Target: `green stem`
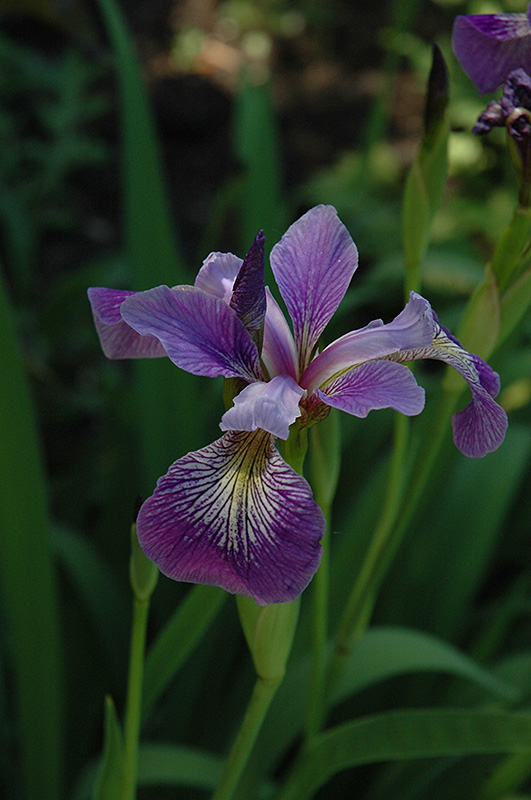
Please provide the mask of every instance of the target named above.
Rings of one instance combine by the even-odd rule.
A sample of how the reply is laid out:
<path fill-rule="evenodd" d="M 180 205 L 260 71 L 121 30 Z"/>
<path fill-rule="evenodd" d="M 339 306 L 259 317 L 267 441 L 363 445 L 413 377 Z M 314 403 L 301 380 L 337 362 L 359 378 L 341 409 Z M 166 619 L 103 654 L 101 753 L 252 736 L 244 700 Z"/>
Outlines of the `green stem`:
<path fill-rule="evenodd" d="M 312 583 L 313 593 L 312 618 L 312 666 L 309 697 L 306 722 L 306 736 L 308 740 L 319 732 L 322 726 L 326 711 L 325 700 L 328 624 L 330 562 L 329 553 L 330 519 L 330 509 L 323 509 L 326 521 L 326 530 L 322 542 L 323 552 L 321 563 Z"/>
<path fill-rule="evenodd" d="M 317 734 L 323 725 L 326 713 L 326 682 L 327 660 L 330 570 L 330 537 L 331 511 L 339 477 L 341 456 L 341 436 L 339 419 L 334 409 L 328 417 L 310 430 L 310 481 L 316 501 L 322 509 L 326 522 L 326 527 L 322 542 L 323 552 L 321 563 L 312 584 L 312 662 L 306 721 L 306 735 L 307 741 Z"/>
<path fill-rule="evenodd" d="M 298 474 L 303 475 L 303 470 L 308 444 L 308 428 L 300 426 L 300 421 L 296 420 L 291 427 L 289 437 L 286 441 L 281 443 L 282 454 L 284 459 Z"/>
<path fill-rule="evenodd" d="M 266 681 L 258 676 L 242 724 L 232 747 L 219 783 L 213 795 L 211 800 L 231 800 L 243 771 L 246 765 L 268 709 L 278 687 L 281 683 L 281 679 L 274 681 Z"/>
<path fill-rule="evenodd" d="M 141 599 L 135 597 L 133 605 L 133 614 L 126 707 L 124 729 L 124 773 L 122 800 L 135 800 L 137 780 L 139 740 L 142 700 L 142 691 L 147 621 L 149 609 L 149 598 Z"/>
<path fill-rule="evenodd" d="M 331 667 L 330 684 L 332 684 L 354 642 L 358 640 L 367 628 L 375 601 L 383 564 L 396 549 L 397 545 L 395 530 L 395 524 L 403 495 L 404 485 L 405 463 L 409 434 L 409 421 L 407 417 L 398 415 L 395 422 L 395 440 L 390 467 L 388 483 L 383 508 L 358 578 L 351 591 L 338 627 L 336 637 L 336 651 Z"/>
<path fill-rule="evenodd" d="M 531 224 L 531 207 L 518 205 L 515 210 L 511 221 L 501 236 L 496 246 L 491 263 L 492 268 L 497 278 L 500 291 L 505 289 L 511 277 L 520 266 L 522 262 L 523 254 L 529 242 L 529 236 Z"/>

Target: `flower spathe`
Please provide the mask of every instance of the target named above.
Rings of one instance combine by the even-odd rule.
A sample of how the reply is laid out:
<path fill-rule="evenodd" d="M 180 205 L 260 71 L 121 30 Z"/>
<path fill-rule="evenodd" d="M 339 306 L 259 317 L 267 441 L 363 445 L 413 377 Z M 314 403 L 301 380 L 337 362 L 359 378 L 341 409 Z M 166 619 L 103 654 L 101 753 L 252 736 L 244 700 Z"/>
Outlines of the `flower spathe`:
<path fill-rule="evenodd" d="M 531 75 L 531 3 L 527 9 L 526 13 L 465 15 L 457 16 L 453 26 L 452 41 L 454 52 L 464 70 L 476 85 L 481 93 L 492 92 L 505 82 L 511 71 L 521 68 Z"/>
<path fill-rule="evenodd" d="M 277 302 L 264 284 L 263 235 L 259 234 L 244 261 L 231 254 L 213 253 L 204 261 L 193 286 L 161 287 L 137 293 L 98 288 L 88 290 L 96 325 L 105 353 L 111 358 L 168 357 L 179 367 L 197 375 L 240 379 L 243 387 L 221 419 L 222 437 L 210 445 L 176 460 L 143 505 L 137 519 L 137 533 L 143 551 L 172 579 L 219 585 L 229 591 L 254 598 L 259 605 L 294 600 L 308 584 L 320 563 L 324 518 L 305 479 L 283 460 L 275 446 L 275 438 L 287 440 L 291 424 L 310 425 L 325 416 L 331 406 L 363 418 L 372 410 L 389 407 L 408 415 L 416 415 L 424 408 L 424 391 L 404 362 L 425 358 L 439 359 L 453 366 L 469 383 L 473 401 L 454 417 L 454 440 L 465 455 L 482 456 L 500 446 L 508 423 L 504 410 L 493 400 L 499 389 L 499 378 L 483 360 L 466 352 L 437 319 L 427 300 L 414 292 L 402 313 L 385 325 L 380 319 L 341 337 L 317 354 L 317 343 L 345 293 L 358 264 L 357 248 L 332 206 L 316 206 L 294 223 L 271 252 L 271 267 L 293 324 L 293 333 Z"/>

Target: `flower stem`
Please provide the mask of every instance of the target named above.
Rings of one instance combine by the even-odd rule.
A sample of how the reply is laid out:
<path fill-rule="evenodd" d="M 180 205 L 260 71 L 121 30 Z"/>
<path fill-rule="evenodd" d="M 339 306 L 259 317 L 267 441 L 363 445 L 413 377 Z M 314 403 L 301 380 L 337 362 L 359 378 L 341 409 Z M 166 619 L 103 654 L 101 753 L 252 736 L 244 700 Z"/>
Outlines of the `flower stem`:
<path fill-rule="evenodd" d="M 397 547 L 394 534 L 395 524 L 403 496 L 405 465 L 409 435 L 409 421 L 407 417 L 398 414 L 395 423 L 395 440 L 390 467 L 388 483 L 381 514 L 358 577 L 347 600 L 336 634 L 336 652 L 332 663 L 330 679 L 332 683 L 353 643 L 359 639 L 367 627 L 376 598 L 382 570 L 382 564 Z"/>
<path fill-rule="evenodd" d="M 146 631 L 149 607 L 149 598 L 140 599 L 135 597 L 133 605 L 133 615 L 126 706 L 124 729 L 124 766 L 123 770 L 124 778 L 123 783 L 122 800 L 135 800 L 137 779 L 140 723 Z"/>
<path fill-rule="evenodd" d="M 531 224 L 531 206 L 519 204 L 515 209 L 512 219 L 498 241 L 493 256 L 491 264 L 498 281 L 500 290 L 505 289 L 511 277 L 519 268 L 522 262 L 523 254 L 529 242 L 529 236 Z"/>
<path fill-rule="evenodd" d="M 241 726 L 231 749 L 218 785 L 211 800 L 230 800 L 237 786 L 261 727 L 269 706 L 282 679 L 274 681 L 267 681 L 259 677 L 256 682 Z"/>
<path fill-rule="evenodd" d="M 338 415 L 332 410 L 329 416 L 321 423 L 310 429 L 310 481 L 316 501 L 322 509 L 326 522 L 326 527 L 322 542 L 323 553 L 321 563 L 312 583 L 312 663 L 306 722 L 306 735 L 307 741 L 317 734 L 323 725 L 326 713 L 326 683 L 330 574 L 330 537 L 331 511 L 339 477 L 341 456 L 341 435 Z"/>
<path fill-rule="evenodd" d="M 329 554 L 329 543 L 330 509 L 324 510 L 326 521 L 326 531 L 322 541 L 323 553 L 320 566 L 313 580 L 312 633 L 312 668 L 310 682 L 309 698 L 306 721 L 306 736 L 308 740 L 319 732 L 322 726 L 326 711 L 325 700 L 328 626 L 329 586 L 330 561 Z"/>

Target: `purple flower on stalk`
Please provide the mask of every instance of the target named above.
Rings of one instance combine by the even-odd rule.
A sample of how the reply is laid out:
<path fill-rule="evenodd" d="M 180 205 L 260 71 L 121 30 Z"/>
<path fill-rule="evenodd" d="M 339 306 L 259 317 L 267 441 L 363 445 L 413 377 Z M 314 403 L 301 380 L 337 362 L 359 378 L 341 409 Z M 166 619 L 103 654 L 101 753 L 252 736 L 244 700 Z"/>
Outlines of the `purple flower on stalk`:
<path fill-rule="evenodd" d="M 454 52 L 464 70 L 476 85 L 481 93 L 492 92 L 505 82 L 509 74 L 514 70 L 521 68 L 531 75 L 531 3 L 524 14 L 499 14 L 465 15 L 458 16 L 454 22 L 452 38 Z"/>
<path fill-rule="evenodd" d="M 417 415 L 424 407 L 424 392 L 403 362 L 424 358 L 436 358 L 453 366 L 469 383 L 473 401 L 453 418 L 455 444 L 468 456 L 481 456 L 497 448 L 505 436 L 507 415 L 493 399 L 499 390 L 499 378 L 481 358 L 467 353 L 439 323 L 427 300 L 414 292 L 403 311 L 389 324 L 379 320 L 341 337 L 318 353 L 316 344 L 343 297 L 358 264 L 357 248 L 332 206 L 316 206 L 294 223 L 271 252 L 271 267 L 292 321 L 292 329 L 264 282 L 264 234 L 259 234 L 244 261 L 231 254 L 211 253 L 202 265 L 194 286 L 160 287 L 137 293 L 95 288 L 88 290 L 103 351 L 111 358 L 168 357 L 179 367 L 197 375 L 238 379 L 242 387 L 221 419 L 222 437 L 207 447 L 178 459 L 158 482 L 154 494 L 144 502 L 137 519 L 137 533 L 142 548 L 167 576 L 177 580 L 218 585 L 233 593 L 252 597 L 261 605 L 294 600 L 308 584 L 320 563 L 324 516 L 313 499 L 310 485 L 284 461 L 275 446 L 275 438 L 287 440 L 291 424 L 309 425 L 322 419 L 332 406 L 362 418 L 371 410 L 390 407 L 407 415 Z"/>

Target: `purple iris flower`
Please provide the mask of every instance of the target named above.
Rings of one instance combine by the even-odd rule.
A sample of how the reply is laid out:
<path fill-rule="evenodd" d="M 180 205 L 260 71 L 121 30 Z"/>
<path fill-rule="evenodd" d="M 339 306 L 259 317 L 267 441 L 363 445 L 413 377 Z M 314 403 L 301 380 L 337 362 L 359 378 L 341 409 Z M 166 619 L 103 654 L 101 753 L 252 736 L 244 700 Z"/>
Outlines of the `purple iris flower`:
<path fill-rule="evenodd" d="M 458 16 L 454 22 L 452 39 L 454 52 L 464 70 L 476 85 L 481 93 L 492 92 L 505 82 L 509 74 L 514 70 L 521 68 L 531 75 L 531 3 L 524 14 L 499 14 L 465 15 Z"/>
<path fill-rule="evenodd" d="M 499 377 L 482 359 L 466 352 L 439 323 L 427 300 L 414 292 L 402 312 L 390 324 L 377 320 L 359 330 L 351 331 L 318 352 L 316 344 L 343 297 L 358 264 L 357 248 L 332 206 L 316 206 L 294 223 L 271 252 L 271 267 L 292 322 L 292 328 L 264 282 L 264 234 L 259 234 L 245 259 L 219 252 L 208 255 L 193 286 L 160 287 L 137 293 L 98 288 L 88 290 L 95 322 L 104 352 L 109 358 L 169 357 L 178 367 L 197 375 L 238 379 L 241 388 L 221 420 L 222 436 L 211 445 L 178 459 L 158 482 L 153 495 L 144 502 L 137 520 L 137 533 L 142 549 L 163 573 L 176 580 L 218 585 L 230 592 L 252 597 L 261 605 L 294 600 L 308 584 L 320 563 L 324 518 L 305 479 L 283 460 L 275 446 L 275 438 L 287 440 L 291 424 L 310 425 L 322 419 L 332 406 L 362 418 L 371 410 L 389 407 L 410 416 L 422 412 L 425 394 L 404 362 L 424 358 L 440 359 L 453 366 L 469 383 L 473 401 L 453 418 L 455 444 L 468 456 L 482 456 L 500 446 L 508 423 L 504 410 L 493 400 L 499 389 Z"/>

